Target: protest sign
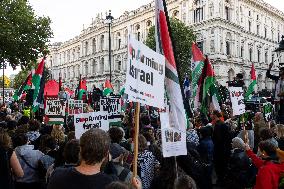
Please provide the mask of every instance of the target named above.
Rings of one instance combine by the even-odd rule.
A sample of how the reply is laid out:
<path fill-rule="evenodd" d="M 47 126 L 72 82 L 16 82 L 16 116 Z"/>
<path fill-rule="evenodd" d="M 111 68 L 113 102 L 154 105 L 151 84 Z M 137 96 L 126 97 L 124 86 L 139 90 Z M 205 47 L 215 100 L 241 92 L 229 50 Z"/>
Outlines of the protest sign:
<path fill-rule="evenodd" d="M 58 98 L 48 97 L 46 98 L 45 107 L 45 122 L 49 124 L 64 124 L 65 115 L 66 105 L 66 101 L 59 100 Z"/>
<path fill-rule="evenodd" d="M 103 112 L 99 111 L 101 112 L 95 112 L 76 114 L 74 115 L 75 133 L 76 139 L 79 139 L 83 133 L 92 128 L 98 128 L 108 132 L 109 128 L 108 114 L 107 112 Z"/>
<path fill-rule="evenodd" d="M 268 102 L 264 104 L 263 107 L 263 113 L 265 120 L 266 122 L 267 120 L 267 122 L 271 120 L 273 115 L 273 109 L 274 109 L 272 104 L 269 102 Z"/>
<path fill-rule="evenodd" d="M 160 113 L 161 131 L 162 141 L 162 145 L 163 157 L 167 157 L 183 155 L 187 155 L 186 140 L 186 129 L 179 130 L 173 125 L 171 126 L 168 113 Z"/>
<path fill-rule="evenodd" d="M 100 111 L 104 111 L 108 112 L 108 117 L 110 124 L 112 123 L 116 123 L 121 122 L 121 97 L 118 95 L 112 95 L 114 96 L 102 97 L 100 100 Z"/>
<path fill-rule="evenodd" d="M 126 76 L 125 91 L 128 95 L 128 99 L 131 101 L 138 102 L 155 107 L 163 108 L 164 104 L 164 90 L 165 68 L 165 59 L 162 55 L 157 53 L 149 48 L 139 41 L 130 36 L 128 46 L 128 52 L 127 69 Z"/>
<path fill-rule="evenodd" d="M 77 100 L 69 99 L 68 102 L 68 107 L 67 109 L 68 115 L 73 115 L 83 113 L 83 100 Z"/>
<path fill-rule="evenodd" d="M 245 113 L 244 95 L 244 93 L 242 87 L 229 87 L 230 96 L 232 104 L 233 112 L 234 117 L 236 115 L 240 115 L 244 113 Z"/>

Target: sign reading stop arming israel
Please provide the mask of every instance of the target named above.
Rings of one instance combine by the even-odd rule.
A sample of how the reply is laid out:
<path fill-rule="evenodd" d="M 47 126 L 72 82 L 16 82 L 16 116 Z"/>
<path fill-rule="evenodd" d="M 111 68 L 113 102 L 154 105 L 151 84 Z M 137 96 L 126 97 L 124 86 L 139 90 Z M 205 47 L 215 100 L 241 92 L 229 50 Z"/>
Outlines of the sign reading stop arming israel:
<path fill-rule="evenodd" d="M 164 107 L 164 90 L 165 68 L 165 58 L 161 55 L 152 50 L 142 43 L 130 36 L 128 46 L 128 56 L 126 78 L 125 89 L 125 93 L 127 93 L 130 101 L 138 102 L 155 107 L 162 108 Z"/>
<path fill-rule="evenodd" d="M 66 101 L 59 100 L 58 98 L 47 97 L 45 107 L 45 118 L 48 120 L 45 120 L 46 123 L 51 124 L 64 124 L 65 113 L 66 107 Z"/>
<path fill-rule="evenodd" d="M 108 131 L 109 129 L 108 112 L 104 112 L 98 111 L 100 112 L 93 112 L 87 113 L 75 114 L 74 117 L 75 133 L 76 139 L 79 139 L 83 133 L 92 128 L 97 128 L 101 129 L 105 131 Z"/>

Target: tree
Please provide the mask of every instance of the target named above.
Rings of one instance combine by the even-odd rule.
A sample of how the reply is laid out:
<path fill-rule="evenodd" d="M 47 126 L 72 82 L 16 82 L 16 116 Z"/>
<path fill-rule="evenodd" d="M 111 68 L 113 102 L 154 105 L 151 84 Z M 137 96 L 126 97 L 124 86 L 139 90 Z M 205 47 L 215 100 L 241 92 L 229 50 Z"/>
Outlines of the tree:
<path fill-rule="evenodd" d="M 180 84 L 181 82 L 182 84 L 186 74 L 191 75 L 191 48 L 192 44 L 196 39 L 194 32 L 190 27 L 185 25 L 184 23 L 177 19 L 171 18 L 170 21 L 170 25 L 172 32 L 172 42 L 175 48 L 174 50 L 176 63 L 178 68 L 180 72 L 180 77 L 179 75 Z M 146 41 L 146 45 L 152 49 L 154 50 L 156 49 L 155 32 L 155 28 L 153 25 L 149 30 L 149 32 Z"/>
<path fill-rule="evenodd" d="M 9 88 L 10 86 L 11 81 L 5 74 L 4 77 L 4 86 L 5 88 Z M 3 74 L 0 78 L 1 78 L 0 85 L 1 89 L 3 86 Z"/>
<path fill-rule="evenodd" d="M 51 21 L 49 17 L 40 17 L 36 16 L 32 8 L 29 4 L 27 0 L 1 0 L 0 3 L 0 56 L 0 64 L 9 63 L 14 69 L 18 66 L 25 67 L 32 61 L 37 60 L 39 56 L 45 55 L 48 52 L 44 49 L 47 49 L 47 43 L 52 36 L 52 32 L 50 26 Z"/>

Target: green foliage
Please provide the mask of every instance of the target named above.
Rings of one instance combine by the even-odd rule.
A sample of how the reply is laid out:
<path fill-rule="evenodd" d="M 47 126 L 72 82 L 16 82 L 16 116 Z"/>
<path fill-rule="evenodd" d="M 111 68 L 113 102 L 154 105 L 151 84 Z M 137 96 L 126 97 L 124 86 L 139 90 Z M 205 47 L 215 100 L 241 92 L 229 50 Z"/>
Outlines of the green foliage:
<path fill-rule="evenodd" d="M 196 39 L 196 37 L 193 30 L 182 22 L 180 20 L 172 18 L 171 20 L 170 18 L 170 24 L 172 32 L 172 42 L 175 47 L 174 51 L 176 63 L 181 75 L 179 77 L 180 83 L 181 81 L 182 84 L 186 74 L 190 77 L 191 73 L 191 67 L 190 69 L 191 59 L 191 48 L 192 44 Z M 146 45 L 152 49 L 154 50 L 156 49 L 155 32 L 155 28 L 153 25 L 149 30 L 149 32 L 146 41 Z"/>
<path fill-rule="evenodd" d="M 51 20 L 47 17 L 40 17 L 36 16 L 32 8 L 29 4 L 27 0 L 1 0 L 0 3 L 0 56 L 0 62 L 9 62 L 12 67 L 20 66 L 23 68 L 27 66 L 31 61 L 36 61 L 38 57 L 46 54 L 47 43 L 52 36 L 52 32 L 50 26 Z"/>

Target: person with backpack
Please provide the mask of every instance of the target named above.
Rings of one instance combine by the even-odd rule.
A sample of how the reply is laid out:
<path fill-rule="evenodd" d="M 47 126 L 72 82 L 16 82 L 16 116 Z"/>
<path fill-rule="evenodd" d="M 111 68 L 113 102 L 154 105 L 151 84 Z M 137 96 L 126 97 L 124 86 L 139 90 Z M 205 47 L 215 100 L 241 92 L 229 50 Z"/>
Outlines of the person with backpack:
<path fill-rule="evenodd" d="M 12 143 L 11 139 L 8 134 L 4 129 L 0 129 L 0 184 L 1 188 L 8 189 L 13 189 L 14 187 L 13 175 L 14 176 L 19 178 L 24 176 L 24 172 L 14 151 L 12 148 Z"/>
<path fill-rule="evenodd" d="M 111 163 L 112 163 L 116 173 L 116 175 L 119 179 L 119 180 L 128 184 L 131 184 L 132 180 L 133 174 L 129 169 L 123 166 L 124 162 L 123 163 L 124 157 L 125 153 L 126 155 L 126 150 L 118 144 L 116 143 L 112 143 L 110 146 Z"/>
<path fill-rule="evenodd" d="M 236 137 L 232 139 L 232 150 L 228 165 L 228 169 L 225 178 L 227 188 L 236 189 L 240 189 L 252 187 L 255 183 L 255 179 L 257 170 L 256 168 L 248 157 L 245 151 L 242 147 L 243 143 L 242 139 L 238 137 Z"/>

